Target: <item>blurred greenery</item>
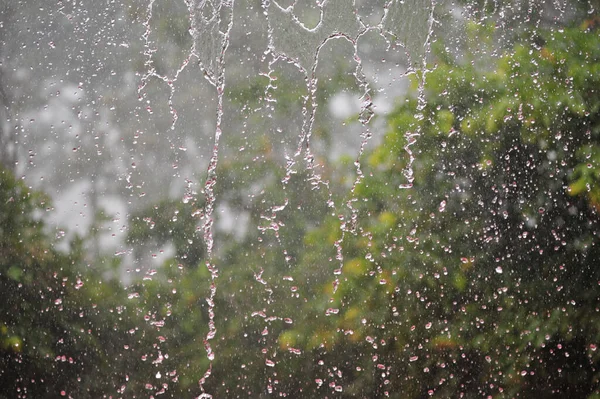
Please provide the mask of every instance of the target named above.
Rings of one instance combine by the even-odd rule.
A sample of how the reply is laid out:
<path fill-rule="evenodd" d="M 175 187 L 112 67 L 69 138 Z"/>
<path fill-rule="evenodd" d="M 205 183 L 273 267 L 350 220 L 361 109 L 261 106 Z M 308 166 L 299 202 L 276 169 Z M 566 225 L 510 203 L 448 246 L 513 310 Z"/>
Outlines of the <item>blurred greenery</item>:
<path fill-rule="evenodd" d="M 144 270 L 144 277 L 126 288 L 103 277 L 102 263 L 86 265 L 82 238 L 73 243 L 68 253 L 57 251 L 39 216 L 49 205 L 46 196 L 30 191 L 5 170 L 0 171 L 0 338 L 0 397 L 89 397 L 188 397 L 199 393 L 198 382 L 210 366 L 211 375 L 203 387 L 215 397 L 358 397 L 371 398 L 482 397 L 597 398 L 600 394 L 600 360 L 598 212 L 600 208 L 600 36 L 592 17 L 577 26 L 523 33 L 524 39 L 500 54 L 490 38 L 496 28 L 492 23 L 467 25 L 468 47 L 459 58 L 440 43 L 434 46 L 433 68 L 426 76 L 426 107 L 419 117 L 415 97 L 399 103 L 390 115 L 384 141 L 364 155 L 361 166 L 364 176 L 353 194 L 332 187 L 345 187 L 348 175 L 335 172 L 346 165 L 318 169 L 329 186 L 313 184 L 315 176 L 300 166 L 288 177 L 265 139 L 219 163 L 217 193 L 235 215 L 247 214 L 250 229 L 243 235 L 217 230 L 216 266 L 220 269 L 215 300 L 217 337 L 209 342 L 217 357 L 211 365 L 206 354 L 210 275 L 198 233 L 198 205 L 165 200 L 131 215 L 128 242 L 139 258 L 143 247 L 173 245 L 176 254 L 156 270 Z M 402 190 L 408 166 L 407 132 L 416 134 L 413 188 Z M 233 99 L 246 102 L 259 92 L 254 86 L 230 90 Z M 342 230 L 339 225 L 350 216 L 347 203 L 356 210 L 358 228 Z M 283 95 L 283 111 L 298 105 L 288 90 Z M 258 169 L 244 168 L 259 156 Z M 333 212 L 328 202 L 342 204 Z M 252 193 L 255 182 L 263 189 Z"/>
<path fill-rule="evenodd" d="M 30 190 L 7 170 L 0 169 L 0 374 L 1 398 L 25 397 L 54 398 L 63 396 L 87 398 L 102 397 L 106 392 L 116 393 L 126 386 L 128 390 L 143 392 L 146 380 L 154 381 L 151 361 L 141 361 L 142 352 L 151 350 L 156 335 L 153 329 L 149 329 L 141 316 L 142 309 L 129 305 L 127 294 L 116 280 L 106 280 L 101 269 L 84 263 L 83 240 L 78 238 L 70 244 L 72 249 L 68 254 L 53 249 L 57 241 L 49 236 L 40 216 L 51 207 L 46 196 Z M 151 359 L 155 353 L 149 353 Z"/>
<path fill-rule="evenodd" d="M 363 231 L 345 242 L 344 278 L 337 293 L 322 294 L 321 306 L 339 309 L 339 315 L 329 323 L 311 316 L 280 337 L 301 337 L 295 344 L 307 351 L 314 347 L 314 332 L 318 332 L 317 342 L 327 342 L 327 362 L 346 365 L 340 382 L 347 397 L 426 397 L 592 397 L 598 394 L 600 357 L 595 349 L 600 335 L 597 304 L 600 276 L 598 261 L 597 143 L 600 137 L 598 62 L 600 58 L 599 33 L 584 26 L 539 34 L 545 45 L 520 44 L 497 58 L 481 59 L 486 41 L 479 41 L 462 62 L 454 62 L 451 55 L 438 48 L 436 69 L 427 76 L 427 105 L 422 119 L 415 117 L 416 99 L 401 104 L 390 118 L 390 130 L 382 145 L 367 155 L 366 177 L 357 189 Z M 334 218 L 307 236 L 305 242 L 310 248 L 301 263 L 300 270 L 327 256 L 323 243 L 331 245 L 337 228 Z M 404 150 L 406 132 L 419 132 L 415 153 L 413 188 L 399 192 L 408 160 Z M 304 314 L 313 315 L 323 311 L 312 301 Z"/>
<path fill-rule="evenodd" d="M 218 396 L 267 396 L 272 390 L 296 397 L 482 397 L 591 397 L 598 394 L 598 292 L 597 244 L 598 170 L 596 145 L 599 133 L 599 36 L 584 25 L 559 31 L 538 31 L 535 42 L 527 41 L 493 57 L 493 42 L 471 40 L 472 48 L 458 61 L 441 46 L 436 49 L 436 69 L 427 75 L 425 118 L 415 118 L 416 98 L 403 102 L 389 118 L 389 132 L 381 145 L 366 154 L 362 167 L 365 177 L 356 189 L 359 228 L 354 235 L 345 233 L 340 287 L 334 294 L 335 244 L 341 240 L 340 217 L 325 206 L 330 197 L 344 204 L 343 193 L 311 190 L 308 174 L 295 174 L 287 184 L 267 145 L 220 164 L 221 187 L 219 194 L 236 212 L 248 212 L 250 226 L 273 227 L 264 220 L 277 221 L 277 229 L 264 228 L 249 232 L 241 239 L 222 237 L 218 262 L 221 272 L 217 301 L 219 341 L 213 345 L 217 356 L 206 388 Z M 206 295 L 208 274 L 200 269 L 179 274 L 180 287 L 205 287 L 191 290 L 187 300 L 173 300 L 175 313 L 201 324 L 189 302 L 203 305 L 198 295 Z M 418 132 L 413 188 L 398 190 L 406 180 L 405 132 Z M 201 336 L 173 329 L 179 348 L 189 348 L 202 358 Z M 239 194 L 235 182 L 250 190 L 253 181 L 268 182 L 252 202 Z M 181 387 L 189 390 L 204 373 L 201 368 L 182 372 Z M 268 156 L 256 175 L 242 167 L 261 151 Z M 484 37 L 494 26 L 469 26 L 473 38 Z M 264 211 L 285 203 L 275 218 Z M 194 357 L 183 351 L 181 361 L 192 365 Z M 332 171 L 325 171 L 323 177 L 332 180 Z"/>

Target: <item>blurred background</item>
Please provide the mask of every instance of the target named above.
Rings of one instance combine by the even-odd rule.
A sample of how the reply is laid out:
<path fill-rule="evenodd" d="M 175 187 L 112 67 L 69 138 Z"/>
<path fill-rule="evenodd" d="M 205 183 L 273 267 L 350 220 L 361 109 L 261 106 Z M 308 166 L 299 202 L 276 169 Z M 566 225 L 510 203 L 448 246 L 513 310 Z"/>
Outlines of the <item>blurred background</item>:
<path fill-rule="evenodd" d="M 364 398 L 489 397 L 600 398 L 599 306 L 600 54 L 598 1 L 486 0 L 441 1 L 397 0 L 224 0 L 0 1 L 0 398 L 113 397 L 360 397 Z"/>

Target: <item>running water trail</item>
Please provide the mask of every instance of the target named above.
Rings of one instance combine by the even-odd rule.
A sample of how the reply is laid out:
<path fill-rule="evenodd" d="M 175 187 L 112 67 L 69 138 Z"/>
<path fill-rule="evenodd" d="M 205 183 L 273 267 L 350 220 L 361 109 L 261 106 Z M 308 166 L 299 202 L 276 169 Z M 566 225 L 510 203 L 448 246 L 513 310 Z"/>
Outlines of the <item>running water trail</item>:
<path fill-rule="evenodd" d="M 268 64 L 268 72 L 263 75 L 270 79 L 265 92 L 266 102 L 273 102 L 273 92 L 276 87 L 274 74 L 275 64 L 280 62 L 292 64 L 303 74 L 308 94 L 304 99 L 302 113 L 303 117 L 302 126 L 295 153 L 287 159 L 285 179 L 281 180 L 285 188 L 300 158 L 304 159 L 314 190 L 324 186 L 328 191 L 330 208 L 336 208 L 328 181 L 323 181 L 320 175 L 315 172 L 314 155 L 311 149 L 311 137 L 318 107 L 317 98 L 317 68 L 321 49 L 332 39 L 344 39 L 353 46 L 355 69 L 354 76 L 361 93 L 361 106 L 358 120 L 362 126 L 360 147 L 354 164 L 356 177 L 350 190 L 350 196 L 345 205 L 348 215 L 340 218 L 341 239 L 335 241 L 336 259 L 340 265 L 335 269 L 334 293 L 338 288 L 344 260 L 343 242 L 346 234 L 358 234 L 358 209 L 353 205 L 358 199 L 355 194 L 356 188 L 364 178 L 361 162 L 366 146 L 373 135 L 369 125 L 375 113 L 373 108 L 372 91 L 358 51 L 358 43 L 361 37 L 371 31 L 377 32 L 389 45 L 403 50 L 411 65 L 405 75 L 419 73 L 417 114 L 421 114 L 426 104 L 424 87 L 427 70 L 427 59 L 430 49 L 434 18 L 435 0 L 428 4 L 417 0 L 390 0 L 385 3 L 383 16 L 378 24 L 370 25 L 362 20 L 357 10 L 355 1 L 339 0 L 325 0 L 317 3 L 321 19 L 314 28 L 307 28 L 294 13 L 297 0 L 287 7 L 282 7 L 276 0 L 264 0 L 263 5 L 268 22 L 269 47 L 266 54 L 271 57 Z M 410 158 L 403 173 L 408 181 L 399 188 L 412 188 L 414 155 L 410 147 L 414 145 L 420 133 L 418 128 L 413 132 L 407 132 L 405 150 Z M 273 206 L 267 216 L 268 226 L 259 228 L 263 230 L 273 230 L 279 242 L 279 225 L 276 214 L 287 207 L 287 200 L 285 204 Z M 420 13 L 414 10 L 426 11 Z"/>
<path fill-rule="evenodd" d="M 415 73 L 418 80 L 417 103 L 417 114 L 421 114 L 425 106 L 425 78 L 434 20 L 433 16 L 435 0 L 428 3 L 417 0 L 390 0 L 385 2 L 383 13 L 378 20 L 370 23 L 362 18 L 356 6 L 356 1 L 338 0 L 326 0 L 316 3 L 320 19 L 314 28 L 307 27 L 295 13 L 296 1 L 284 8 L 279 1 L 265 0 L 263 5 L 268 25 L 267 73 L 261 74 L 269 79 L 264 95 L 265 107 L 274 113 L 277 103 L 277 78 L 275 72 L 279 64 L 294 66 L 304 79 L 307 96 L 301 97 L 301 127 L 294 152 L 286 156 L 285 175 L 281 182 L 282 188 L 286 190 L 294 174 L 298 173 L 298 164 L 303 165 L 312 190 L 325 190 L 328 208 L 339 214 L 339 235 L 333 243 L 334 256 L 333 285 L 328 307 L 324 312 L 325 317 L 336 317 L 344 305 L 343 300 L 337 300 L 335 295 L 345 277 L 343 271 L 346 251 L 345 242 L 349 236 L 361 235 L 367 238 L 372 234 L 360 226 L 360 213 L 358 188 L 365 178 L 363 159 L 369 142 L 373 137 L 373 127 L 371 123 L 375 114 L 374 99 L 376 92 L 371 83 L 376 77 L 370 75 L 362 60 L 359 45 L 371 33 L 378 35 L 387 43 L 387 49 L 402 53 L 408 61 L 407 69 L 398 79 Z M 311 142 L 319 108 L 317 88 L 320 75 L 319 64 L 327 61 L 324 50 L 335 39 L 351 45 L 351 55 L 347 59 L 352 64 L 355 86 L 359 91 L 360 107 L 357 118 L 360 125 L 360 144 L 354 163 L 354 178 L 343 203 L 335 204 L 333 188 L 328 180 L 324 180 L 318 170 Z M 294 203 L 292 199 L 286 197 L 283 202 L 271 205 L 261 216 L 267 222 L 258 228 L 264 233 L 271 230 L 282 251 L 288 270 L 292 265 L 282 237 L 285 232 L 285 220 L 278 214 Z M 411 148 L 416 142 L 421 130 L 417 127 L 415 131 L 406 133 L 406 144 L 404 148 L 409 157 L 404 173 L 407 188 L 412 186 L 414 156 Z M 255 277 L 267 294 L 269 304 L 277 286 L 276 279 L 270 279 L 261 268 Z M 277 374 L 283 367 L 276 359 L 278 345 L 273 345 L 270 349 L 264 348 L 262 353 L 269 354 L 264 363 L 269 367 L 274 367 Z M 268 313 L 270 319 L 286 318 L 287 314 L 277 314 L 277 306 L 273 306 Z M 267 311 L 252 313 L 267 319 Z M 343 389 L 336 381 L 335 389 Z M 269 325 L 265 322 L 265 332 Z"/>
<path fill-rule="evenodd" d="M 215 318 L 215 310 L 216 280 L 218 276 L 218 270 L 213 261 L 213 214 L 215 206 L 215 198 L 214 189 L 217 179 L 216 169 L 218 163 L 219 145 L 222 132 L 221 127 L 224 113 L 223 108 L 223 99 L 225 87 L 225 55 L 229 45 L 230 35 L 233 24 L 233 14 L 234 0 L 222 0 L 215 4 L 206 0 L 200 0 L 197 6 L 198 13 L 192 18 L 192 24 L 191 33 L 194 39 L 194 44 L 199 43 L 196 55 L 205 77 L 217 91 L 217 115 L 213 149 L 207 171 L 207 176 L 204 186 L 205 204 L 202 229 L 207 250 L 207 259 L 206 266 L 211 275 L 210 295 L 207 299 L 209 318 L 209 330 L 204 340 L 205 347 L 210 364 L 208 369 L 200 380 L 199 385 L 203 393 L 200 397 L 207 398 L 212 397 L 204 392 L 204 385 L 207 379 L 211 374 L 214 355 L 210 342 L 216 335 Z"/>
<path fill-rule="evenodd" d="M 171 130 L 175 129 L 178 116 L 173 104 L 173 98 L 175 94 L 175 83 L 182 72 L 195 60 L 198 64 L 204 77 L 215 89 L 217 93 L 216 120 L 212 153 L 207 168 L 207 174 L 202 191 L 205 203 L 203 211 L 193 213 L 202 219 L 201 229 L 206 247 L 207 258 L 206 266 L 211 276 L 209 295 L 207 299 L 209 320 L 207 333 L 204 339 L 204 345 L 210 365 L 200 380 L 201 398 L 213 397 L 204 391 L 204 385 L 212 370 L 212 365 L 215 355 L 210 342 L 216 336 L 215 315 L 215 298 L 217 287 L 218 270 L 213 261 L 214 238 L 213 233 L 213 216 L 216 200 L 214 190 L 217 180 L 216 170 L 218 163 L 220 138 L 222 134 L 223 108 L 223 99 L 225 88 L 225 57 L 230 39 L 230 34 L 233 24 L 233 14 L 234 0 L 184 0 L 188 10 L 190 27 L 189 32 L 192 38 L 192 44 L 186 57 L 173 76 L 163 75 L 156 71 L 153 57 L 154 51 L 150 38 L 152 27 L 153 7 L 156 0 L 150 0 L 147 9 L 147 15 L 143 24 L 145 31 L 143 35 L 146 73 L 142 77 L 138 90 L 139 100 L 146 100 L 145 88 L 151 78 L 156 78 L 168 85 L 170 91 L 168 103 L 172 119 Z M 182 201 L 187 202 L 191 201 L 198 203 L 192 181 L 186 180 L 187 189 Z M 175 145 L 171 142 L 171 148 L 175 150 Z M 150 103 L 146 99 L 148 108 Z"/>
<path fill-rule="evenodd" d="M 361 104 L 358 120 L 361 125 L 360 146 L 354 163 L 355 177 L 349 192 L 349 199 L 343 205 L 345 216 L 340 219 L 341 236 L 334 244 L 338 265 L 333 273 L 335 277 L 333 292 L 339 287 L 344 260 L 343 242 L 347 234 L 364 234 L 358 226 L 359 210 L 354 204 L 358 201 L 355 190 L 364 178 L 361 162 L 368 142 L 373 136 L 370 123 L 375 113 L 373 106 L 373 93 L 358 50 L 359 39 L 371 31 L 377 33 L 391 46 L 405 52 L 410 64 L 406 74 L 419 73 L 417 114 L 425 107 L 424 84 L 433 23 L 434 0 L 428 5 L 415 0 L 390 0 L 385 3 L 383 17 L 374 25 L 362 20 L 354 1 L 342 0 L 324 0 L 317 3 L 321 19 L 314 28 L 306 27 L 294 13 L 297 0 L 287 7 L 282 7 L 276 0 L 263 0 L 262 4 L 268 27 L 268 44 L 265 54 L 268 70 L 264 75 L 269 79 L 264 98 L 268 109 L 275 107 L 275 68 L 277 63 L 293 64 L 304 77 L 308 95 L 302 99 L 302 123 L 294 154 L 286 157 L 285 175 L 282 182 L 284 190 L 300 161 L 304 163 L 312 190 L 326 189 L 328 196 L 327 207 L 336 209 L 330 182 L 321 178 L 311 145 L 311 139 L 319 106 L 317 99 L 318 67 L 321 50 L 332 40 L 341 39 L 352 45 L 355 82 L 360 91 Z M 146 71 L 143 75 L 138 90 L 139 99 L 146 102 L 147 111 L 151 113 L 151 105 L 145 91 L 149 80 L 157 79 L 169 88 L 168 106 L 172 119 L 170 130 L 176 129 L 178 115 L 173 103 L 176 89 L 174 84 L 185 69 L 197 62 L 204 77 L 217 92 L 216 119 L 213 145 L 206 176 L 201 192 L 204 196 L 204 207 L 193 214 L 200 217 L 200 227 L 206 247 L 206 266 L 211 276 L 208 304 L 208 331 L 204 339 L 204 346 L 210 363 L 199 383 L 203 398 L 211 397 L 203 387 L 210 376 L 215 355 L 210 342 L 216 336 L 215 315 L 216 280 L 219 274 L 213 255 L 214 235 L 215 186 L 217 182 L 217 170 L 224 112 L 225 72 L 225 57 L 229 44 L 233 21 L 234 0 L 184 0 L 188 10 L 192 44 L 183 61 L 171 76 L 159 73 L 154 65 L 154 50 L 151 38 L 154 0 L 149 0 L 143 37 Z M 272 229 L 280 245 L 280 224 L 277 214 L 285 209 L 289 203 L 286 197 L 284 203 L 272 206 L 265 214 L 266 226 L 256 226 L 263 231 Z M 411 149 L 420 134 L 418 130 L 406 134 L 407 142 L 405 149 L 410 159 L 404 172 L 407 182 L 401 187 L 411 187 L 413 180 L 412 166 L 414 159 Z M 187 180 L 183 201 L 199 203 L 193 181 Z M 177 151 L 178 146 L 169 138 L 172 150 Z M 258 278 L 262 281 L 262 269 Z M 425 12 L 414 12 L 415 8 Z M 286 248 L 281 249 L 287 255 Z"/>

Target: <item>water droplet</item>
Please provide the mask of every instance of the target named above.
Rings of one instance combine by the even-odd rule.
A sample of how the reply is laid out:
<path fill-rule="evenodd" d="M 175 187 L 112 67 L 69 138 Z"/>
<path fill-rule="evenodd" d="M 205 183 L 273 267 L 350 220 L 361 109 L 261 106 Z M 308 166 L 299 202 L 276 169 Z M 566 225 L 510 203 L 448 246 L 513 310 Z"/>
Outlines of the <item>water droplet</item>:
<path fill-rule="evenodd" d="M 446 209 L 446 202 L 444 199 L 439 205 L 439 212 L 444 212 Z"/>

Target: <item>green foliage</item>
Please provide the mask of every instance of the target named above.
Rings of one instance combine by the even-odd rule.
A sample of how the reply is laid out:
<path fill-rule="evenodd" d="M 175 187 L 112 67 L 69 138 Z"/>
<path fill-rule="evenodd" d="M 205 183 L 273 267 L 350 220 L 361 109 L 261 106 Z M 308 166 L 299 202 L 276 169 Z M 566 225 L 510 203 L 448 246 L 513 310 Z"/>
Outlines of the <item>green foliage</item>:
<path fill-rule="evenodd" d="M 600 121 L 598 117 L 600 39 L 597 32 L 566 28 L 563 32 L 546 33 L 544 46 L 521 44 L 496 59 L 490 58 L 479 67 L 451 61 L 452 56 L 441 54 L 436 70 L 427 76 L 427 103 L 422 120 L 415 117 L 415 101 L 407 101 L 390 117 L 390 131 L 383 144 L 367 156 L 366 177 L 358 188 L 362 233 L 346 239 L 342 286 L 333 296 L 330 290 L 321 295 L 323 306 L 339 309 L 339 315 L 327 323 L 310 316 L 282 337 L 303 337 L 294 343 L 309 351 L 314 345 L 307 331 L 320 331 L 317 342 L 327 342 L 328 361 L 338 365 L 351 358 L 353 368 L 344 368 L 344 395 L 377 397 L 402 391 L 402 397 L 470 397 L 559 396 L 584 397 L 598 393 L 600 357 L 596 352 L 600 331 L 597 321 L 598 268 L 597 159 Z M 397 190 L 406 178 L 405 132 L 420 132 L 415 150 L 414 187 L 409 190 Z M 309 241 L 317 247 L 337 230 L 335 223 L 326 223 Z M 306 254 L 302 267 L 309 268 L 314 256 Z M 319 253 L 313 246 L 308 252 Z"/>
<path fill-rule="evenodd" d="M 600 335 L 597 319 L 598 267 L 598 157 L 599 125 L 599 38 L 596 32 L 572 28 L 538 36 L 532 44 L 522 44 L 499 56 L 480 58 L 465 53 L 463 64 L 449 54 L 439 53 L 435 70 L 427 76 L 427 103 L 423 118 L 415 118 L 416 100 L 408 98 L 389 118 L 389 132 L 381 145 L 366 154 L 362 166 L 365 177 L 356 189 L 359 229 L 342 237 L 339 215 L 329 213 L 327 191 L 314 191 L 305 175 L 283 176 L 267 142 L 220 165 L 221 187 L 245 187 L 238 192 L 221 188 L 218 195 L 235 209 L 249 213 L 249 225 L 261 227 L 219 248 L 220 273 L 216 302 L 219 341 L 212 343 L 216 356 L 206 388 L 217 396 L 266 395 L 264 387 L 296 397 L 409 397 L 573 397 L 582 398 L 598 396 L 600 357 L 596 349 Z M 207 367 L 202 338 L 206 333 L 207 270 L 202 268 L 179 271 L 177 295 L 157 294 L 148 286 L 143 298 L 159 297 L 171 305 L 181 324 L 167 328 L 172 353 L 177 353 L 181 380 L 170 392 L 189 392 Z M 406 131 L 420 134 L 412 149 L 415 155 L 413 188 L 406 190 L 397 188 L 406 181 Z M 163 237 L 190 236 L 184 222 L 170 227 Z M 343 268 L 333 273 L 337 266 L 335 244 L 342 242 Z M 264 157 L 257 170 L 243 169 L 257 153 Z M 258 180 L 266 189 L 244 197 Z M 274 216 L 264 211 L 284 203 L 288 205 Z M 334 274 L 339 274 L 340 288 L 333 290 Z M 335 202 L 346 203 L 336 192 L 332 193 Z M 473 43 L 484 54 L 483 47 L 492 43 Z M 328 384 L 344 388 L 339 393 Z"/>
<path fill-rule="evenodd" d="M 600 40 L 596 31 L 566 28 L 561 32 L 540 33 L 533 39 L 495 56 L 492 42 L 470 42 L 476 48 L 456 62 L 451 54 L 438 50 L 435 70 L 427 75 L 427 103 L 422 118 L 415 117 L 416 99 L 408 98 L 389 118 L 389 132 L 379 146 L 365 154 L 362 168 L 365 177 L 355 189 L 358 229 L 341 235 L 340 220 L 347 214 L 332 214 L 327 202 L 348 203 L 339 193 L 313 189 L 307 172 L 283 176 L 271 143 L 265 137 L 250 144 L 243 153 L 227 154 L 219 167 L 218 197 L 235 212 L 248 214 L 248 225 L 260 227 L 240 237 L 217 231 L 219 277 L 215 302 L 218 340 L 209 341 L 216 355 L 206 389 L 218 397 L 266 396 L 270 389 L 294 397 L 471 397 L 594 397 L 598 395 L 600 358 L 597 295 L 600 278 L 597 222 L 600 136 L 599 93 Z M 153 281 L 143 281 L 132 287 L 145 314 L 164 320 L 162 349 L 170 354 L 179 379 L 168 390 L 173 396 L 190 394 L 208 366 L 204 338 L 207 334 L 209 274 L 205 267 L 178 267 L 196 244 L 186 241 L 196 233 L 192 209 L 174 201 L 154 206 L 132 217 L 131 245 L 174 243 L 177 255 Z M 413 188 L 398 189 L 407 179 L 406 131 L 419 134 L 414 145 Z M 325 170 L 324 179 L 340 185 L 348 176 Z M 335 244 L 342 244 L 343 268 L 339 269 Z M 230 95 L 248 100 L 256 88 Z M 202 253 L 198 252 L 189 265 L 201 265 Z M 336 275 L 341 279 L 337 292 L 333 289 Z M 268 210 L 286 203 L 275 215 Z M 470 27 L 491 32 L 493 27 Z M 257 182 L 264 190 L 254 193 Z"/>
<path fill-rule="evenodd" d="M 143 254 L 139 253 L 139 249 L 149 245 L 157 246 L 161 248 L 170 243 L 175 247 L 176 259 L 183 264 L 189 267 L 196 267 L 204 254 L 204 248 L 202 243 L 196 239 L 198 227 L 197 219 L 194 215 L 198 208 L 194 203 L 185 204 L 180 201 L 166 200 L 135 213 L 131 217 L 131 225 L 127 239 L 128 243 L 134 244 L 137 251 L 136 255 L 141 258 Z"/>
<path fill-rule="evenodd" d="M 389 130 L 382 143 L 365 154 L 361 166 L 364 176 L 351 199 L 329 188 L 346 184 L 347 175 L 324 168 L 307 172 L 300 164 L 287 176 L 266 134 L 251 143 L 231 142 L 246 150 L 226 153 L 219 165 L 216 196 L 236 217 L 245 214 L 252 229 L 240 235 L 215 229 L 217 245 L 213 261 L 219 270 L 215 300 L 217 339 L 206 340 L 210 316 L 208 299 L 212 282 L 198 234 L 198 204 L 164 201 L 131 215 L 128 242 L 141 259 L 140 247 L 174 245 L 176 255 L 126 289 L 114 281 L 104 281 L 95 265 L 84 265 L 81 242 L 68 254 L 57 252 L 36 216 L 48 205 L 45 196 L 31 192 L 4 170 L 0 175 L 0 384 L 9 394 L 26 389 L 30 397 L 58 397 L 62 390 L 74 397 L 98 397 L 110 395 L 190 397 L 198 392 L 198 382 L 210 367 L 211 375 L 204 387 L 216 397 L 264 397 L 284 393 L 289 397 L 544 397 L 597 398 L 600 394 L 600 327 L 598 323 L 600 168 L 600 37 L 591 24 L 552 32 L 538 31 L 536 37 L 498 55 L 491 42 L 474 40 L 484 32 L 492 37 L 495 26 L 468 26 L 472 49 L 458 60 L 440 47 L 426 85 L 427 105 L 419 117 L 416 99 L 408 98 L 389 116 Z M 414 187 L 400 190 L 407 176 L 406 132 L 419 134 L 413 146 Z M 228 94 L 246 105 L 261 91 L 254 86 Z M 341 233 L 340 224 L 348 219 L 348 203 L 357 210 L 357 228 Z M 283 113 L 299 105 L 289 89 L 282 94 Z M 209 343 L 216 356 L 211 365 L 206 352 Z M 322 183 L 315 185 L 312 173 L 323 172 Z M 348 160 L 341 160 L 338 169 L 348 170 Z"/>
<path fill-rule="evenodd" d="M 31 191 L 21 182 L 15 180 L 7 170 L 1 169 L 0 174 L 0 372 L 1 398 L 23 397 L 54 398 L 64 396 L 91 398 L 114 392 L 122 386 L 141 391 L 145 378 L 151 378 L 148 367 L 141 363 L 139 356 L 133 356 L 124 348 L 150 348 L 153 330 L 146 331 L 135 309 L 127 306 L 125 293 L 115 281 L 104 281 L 101 271 L 83 263 L 83 244 L 80 240 L 72 243 L 71 253 L 63 253 L 53 249 L 54 243 L 47 235 L 37 215 L 49 206 L 46 196 Z M 128 374 L 133 382 L 127 382 Z"/>

